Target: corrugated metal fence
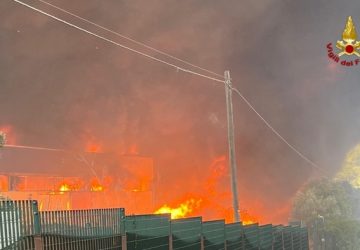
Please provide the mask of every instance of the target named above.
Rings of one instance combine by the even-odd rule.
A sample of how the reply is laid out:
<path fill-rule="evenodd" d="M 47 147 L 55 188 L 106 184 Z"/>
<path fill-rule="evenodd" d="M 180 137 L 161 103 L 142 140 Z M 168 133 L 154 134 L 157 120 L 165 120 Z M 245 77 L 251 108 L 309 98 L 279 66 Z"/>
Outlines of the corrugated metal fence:
<path fill-rule="evenodd" d="M 138 215 L 126 216 L 123 208 L 113 209 L 101 209 L 61 211 L 39 212 L 37 201 L 0 201 L 0 249 L 38 250 L 43 249 L 47 250 L 72 249 L 76 250 L 123 249 L 133 250 L 137 249 L 176 250 L 196 249 L 217 250 L 309 250 L 307 229 L 297 225 L 285 226 L 278 226 L 266 225 L 260 226 L 256 224 L 244 226 L 240 223 L 225 224 L 223 220 L 203 222 L 201 217 L 171 220 L 169 215 Z"/>

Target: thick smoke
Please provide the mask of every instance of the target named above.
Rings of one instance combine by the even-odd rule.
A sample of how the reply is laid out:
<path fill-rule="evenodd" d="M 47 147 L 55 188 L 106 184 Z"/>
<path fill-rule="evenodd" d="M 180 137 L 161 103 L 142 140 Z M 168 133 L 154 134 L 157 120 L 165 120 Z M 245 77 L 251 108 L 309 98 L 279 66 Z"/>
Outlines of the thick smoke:
<path fill-rule="evenodd" d="M 181 72 L 119 48 L 57 22 L 8 0 L 1 0 L 0 8 L 0 126 L 11 125 L 16 133 L 18 143 L 60 148 L 83 149 L 89 141 L 100 144 L 103 151 L 121 153 L 136 145 L 140 154 L 154 157 L 160 190 L 157 198 L 162 201 L 197 189 L 213 159 L 227 153 L 224 87 L 213 82 Z M 95 0 L 57 1 L 53 3 L 86 18 L 174 55 L 218 72 L 230 69 L 233 82 L 266 119 L 292 144 L 327 171 L 334 173 L 340 166 L 346 152 L 360 141 L 360 97 L 359 72 L 357 68 L 343 68 L 331 65 L 326 54 L 326 44 L 340 39 L 346 17 L 351 14 L 360 31 L 359 1 L 288 1 L 284 0 L 250 1 L 154 1 L 105 1 Z M 240 206 L 250 211 L 255 206 L 268 221 L 286 221 L 289 201 L 302 183 L 317 173 L 273 134 L 238 97 L 234 96 Z M 111 35 L 52 9 L 37 0 L 27 2 L 125 44 L 140 48 L 118 37 Z"/>

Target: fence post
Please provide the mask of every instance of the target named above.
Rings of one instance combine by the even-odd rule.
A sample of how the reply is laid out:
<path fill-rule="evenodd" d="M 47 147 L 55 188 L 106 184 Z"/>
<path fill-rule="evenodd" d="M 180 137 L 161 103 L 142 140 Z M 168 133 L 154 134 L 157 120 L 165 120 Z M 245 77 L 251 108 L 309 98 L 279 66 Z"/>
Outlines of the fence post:
<path fill-rule="evenodd" d="M 32 201 L 31 203 L 33 215 L 33 222 L 34 222 L 33 226 L 34 234 L 34 238 L 35 250 L 43 250 L 43 240 L 41 234 L 41 229 L 40 214 L 38 209 L 38 205 L 37 201 Z"/>
<path fill-rule="evenodd" d="M 125 213 L 124 209 L 121 209 L 120 212 L 120 228 L 121 238 L 121 242 L 122 250 L 127 250 L 127 238 L 125 224 L 126 224 L 125 221 L 126 220 Z"/>
<path fill-rule="evenodd" d="M 242 249 L 245 249 L 245 245 L 246 241 L 245 243 L 246 236 L 245 238 L 246 234 L 245 236 L 245 230 L 243 226 L 242 229 L 242 234 L 241 232 L 242 236 Z"/>
<path fill-rule="evenodd" d="M 202 234 L 200 240 L 201 246 L 201 250 L 204 250 L 205 248 L 204 242 L 205 244 L 204 240 L 204 236 Z"/>
<path fill-rule="evenodd" d="M 45 249 L 43 247 L 43 240 L 41 236 L 42 235 L 35 235 L 34 238 L 35 250 L 41 250 Z"/>
<path fill-rule="evenodd" d="M 173 238 L 171 233 L 169 236 L 169 250 L 173 250 Z"/>
<path fill-rule="evenodd" d="M 127 238 L 126 233 L 125 235 L 121 235 L 121 240 L 122 250 L 127 250 Z"/>

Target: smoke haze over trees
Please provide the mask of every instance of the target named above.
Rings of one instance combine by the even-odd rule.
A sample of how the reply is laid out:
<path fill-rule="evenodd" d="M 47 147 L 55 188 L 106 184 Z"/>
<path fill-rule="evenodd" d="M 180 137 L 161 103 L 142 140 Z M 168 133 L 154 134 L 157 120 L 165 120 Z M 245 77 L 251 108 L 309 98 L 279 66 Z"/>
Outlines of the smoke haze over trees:
<path fill-rule="evenodd" d="M 295 199 L 292 212 L 294 219 L 303 221 L 309 229 L 309 235 L 314 245 L 315 249 L 321 249 L 321 238 L 325 239 L 325 249 L 357 249 L 360 243 L 359 203 L 360 199 L 360 190 L 354 188 L 347 182 L 334 181 L 323 179 L 324 180 L 314 181 L 310 183 L 298 193 Z"/>

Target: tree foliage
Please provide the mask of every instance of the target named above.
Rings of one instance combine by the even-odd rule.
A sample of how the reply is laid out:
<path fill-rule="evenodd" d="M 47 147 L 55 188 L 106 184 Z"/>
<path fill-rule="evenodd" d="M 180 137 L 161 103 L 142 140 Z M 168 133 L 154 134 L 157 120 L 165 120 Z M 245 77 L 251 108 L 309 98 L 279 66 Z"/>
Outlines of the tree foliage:
<path fill-rule="evenodd" d="M 354 246 L 359 246 L 360 225 L 358 220 L 356 211 L 358 211 L 359 201 L 359 191 L 355 189 L 347 182 L 342 182 L 325 179 L 309 183 L 303 190 L 298 193 L 294 201 L 293 208 L 293 217 L 306 223 L 308 227 L 311 236 L 318 234 L 320 229 L 322 235 L 328 235 L 331 239 L 332 244 L 335 245 L 336 249 L 358 249 Z M 330 242 L 329 238 L 326 242 Z"/>
<path fill-rule="evenodd" d="M 360 188 L 360 144 L 354 148 L 347 154 L 344 162 L 340 171 L 339 171 L 335 177 L 335 180 L 341 181 L 345 181 L 349 183 L 354 187 L 356 188 Z"/>
<path fill-rule="evenodd" d="M 335 249 L 358 250 L 360 245 L 360 223 L 355 220 L 332 219 L 326 225 L 325 231 L 333 240 L 333 244 L 335 245 Z"/>
<path fill-rule="evenodd" d="M 299 218 L 307 222 L 315 220 L 319 215 L 324 216 L 325 219 L 336 218 L 342 218 L 347 219 L 351 218 L 352 214 L 352 206 L 351 197 L 348 192 L 349 187 L 346 183 L 336 182 L 325 180 L 310 183 L 303 191 L 299 192 L 295 199 L 293 209 L 293 215 L 295 218 Z"/>
<path fill-rule="evenodd" d="M 4 133 L 0 131 L 0 147 L 3 147 L 4 146 L 6 142 L 6 138 L 5 133 Z"/>

